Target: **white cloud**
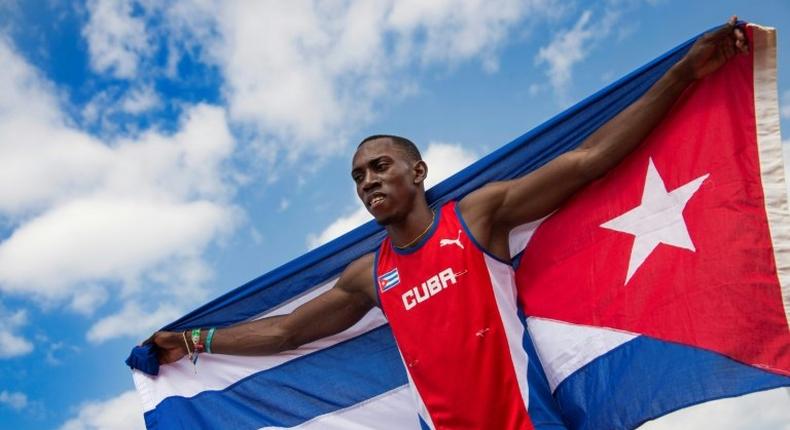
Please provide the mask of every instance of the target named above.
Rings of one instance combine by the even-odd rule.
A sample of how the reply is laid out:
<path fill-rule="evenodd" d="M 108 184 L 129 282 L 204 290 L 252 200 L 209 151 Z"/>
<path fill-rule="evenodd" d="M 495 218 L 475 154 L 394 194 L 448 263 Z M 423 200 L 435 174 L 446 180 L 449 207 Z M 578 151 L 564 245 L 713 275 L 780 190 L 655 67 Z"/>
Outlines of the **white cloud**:
<path fill-rule="evenodd" d="M 493 60 L 490 56 L 498 47 L 507 34 L 511 26 L 531 10 L 541 15 L 548 14 L 548 2 L 527 2 L 505 1 L 494 2 L 478 1 L 438 1 L 428 2 L 416 0 L 394 2 L 388 18 L 389 23 L 402 35 L 413 37 L 416 31 L 424 30 L 424 43 L 413 39 L 408 41 L 408 45 L 417 44 L 423 62 L 446 61 L 452 62 L 482 55 L 484 68 L 485 62 Z"/>
<path fill-rule="evenodd" d="M 151 48 L 146 31 L 144 18 L 133 16 L 133 4 L 131 0 L 90 0 L 87 4 L 89 19 L 83 30 L 83 34 L 88 44 L 91 67 L 96 71 L 102 73 L 108 73 L 115 77 L 128 79 L 133 78 L 137 75 L 140 64 L 141 58 L 148 54 Z"/>
<path fill-rule="evenodd" d="M 152 85 L 133 88 L 130 92 L 126 94 L 123 100 L 121 101 L 120 106 L 123 111 L 132 114 L 138 114 L 152 109 L 158 106 L 162 102 Z"/>
<path fill-rule="evenodd" d="M 781 117 L 786 119 L 790 119 L 790 89 L 789 91 L 785 91 L 783 94 L 781 107 Z"/>
<path fill-rule="evenodd" d="M 742 430 L 762 429 L 783 430 L 790 430 L 790 391 L 785 388 L 781 388 L 734 398 L 724 399 L 709 402 L 696 406 L 680 410 L 653 421 L 648 422 L 638 428 L 642 430 L 699 429 Z"/>
<path fill-rule="evenodd" d="M 590 10 L 584 10 L 573 27 L 567 30 L 558 32 L 546 46 L 541 47 L 535 58 L 535 65 L 547 64 L 547 68 L 545 72 L 557 98 L 564 104 L 568 86 L 572 79 L 573 69 L 575 65 L 587 58 L 591 51 L 598 43 L 606 38 L 619 19 L 621 13 L 613 9 L 608 9 L 603 12 L 602 18 L 591 21 L 594 13 Z"/>
<path fill-rule="evenodd" d="M 479 155 L 472 151 L 466 149 L 459 144 L 431 141 L 422 155 L 428 166 L 428 176 L 425 183 L 426 189 L 430 188 L 476 161 Z"/>
<path fill-rule="evenodd" d="M 3 389 L 0 393 L 0 404 L 5 405 L 13 409 L 17 410 L 21 410 L 25 408 L 28 404 L 28 399 L 25 393 L 17 392 L 11 392 Z"/>
<path fill-rule="evenodd" d="M 66 344 L 63 342 L 49 342 L 45 350 L 45 359 L 48 364 L 52 366 L 58 366 L 62 364 L 62 361 L 59 357 L 59 351 L 65 350 Z M 68 347 L 73 351 L 78 350 L 75 346 L 71 345 Z"/>
<path fill-rule="evenodd" d="M 346 216 L 342 216 L 333 222 L 317 235 L 309 235 L 307 240 L 309 249 L 315 248 L 336 238 L 373 219 L 364 207 L 360 207 Z"/>
<path fill-rule="evenodd" d="M 93 325 L 87 333 L 87 339 L 92 342 L 97 343 L 116 337 L 123 336 L 137 337 L 141 341 L 143 337 L 149 335 L 169 322 L 174 320 L 182 314 L 184 309 L 166 304 L 159 305 L 155 311 L 143 310 L 137 303 L 132 302 L 125 304 L 122 310 L 116 314 L 103 318 Z"/>
<path fill-rule="evenodd" d="M 0 359 L 17 357 L 30 353 L 33 349 L 33 344 L 29 341 L 15 332 L 27 324 L 27 312 L 23 310 L 19 310 L 15 312 L 10 312 L 0 303 Z"/>
<path fill-rule="evenodd" d="M 478 158 L 475 153 L 464 148 L 459 144 L 455 144 L 432 141 L 422 155 L 428 166 L 428 176 L 425 182 L 426 189 L 435 185 L 474 162 Z M 308 248 L 315 248 L 373 219 L 364 206 L 359 207 L 348 215 L 342 216 L 333 222 L 318 234 L 312 234 L 307 237 Z"/>
<path fill-rule="evenodd" d="M 125 87 L 121 85 L 108 87 L 94 94 L 89 101 L 81 107 L 81 118 L 86 126 L 97 126 L 103 135 L 111 136 L 118 135 L 127 130 L 137 132 L 138 125 L 133 121 L 127 121 L 129 115 L 134 116 L 146 113 L 163 106 L 164 102 L 151 83 L 140 83 Z"/>
<path fill-rule="evenodd" d="M 0 352 L 0 358 L 10 358 L 25 355 L 29 353 L 33 350 L 33 345 L 29 341 L 22 337 L 12 333 L 7 329 L 3 329 L 0 332 L 0 348 L 3 348 Z"/>
<path fill-rule="evenodd" d="M 0 244 L 0 278 L 6 291 L 15 292 L 38 293 L 50 296 L 66 296 L 72 285 L 81 282 L 108 279 L 130 279 L 170 257 L 197 255 L 232 216 L 223 207 L 207 202 L 199 202 L 179 204 L 152 202 L 141 200 L 101 197 L 74 201 L 53 209 L 18 228 L 10 238 Z"/>
<path fill-rule="evenodd" d="M 342 2 L 329 4 L 318 1 L 226 3 L 220 8 L 210 1 L 195 0 L 162 7 L 168 34 L 189 52 L 199 51 L 202 61 L 217 65 L 224 79 L 224 91 L 232 120 L 254 127 L 266 142 L 263 148 L 292 160 L 304 155 L 319 157 L 331 155 L 347 141 L 346 137 L 375 113 L 376 103 L 402 97 L 405 89 L 413 92 L 413 83 L 409 81 L 410 69 L 421 65 L 450 64 L 477 59 L 485 70 L 495 71 L 497 54 L 507 42 L 509 32 L 524 21 L 537 22 L 557 12 L 552 0 L 444 1 L 416 1 Z"/>
<path fill-rule="evenodd" d="M 81 406 L 75 417 L 70 419 L 61 426 L 59 430 L 145 430 L 142 405 L 137 394 L 133 391 L 127 391 L 115 397 L 102 401 L 89 402 Z"/>
<path fill-rule="evenodd" d="M 103 305 L 108 299 L 108 294 L 106 289 L 98 285 L 86 285 L 73 294 L 70 304 L 71 309 L 88 316 L 93 314 L 97 308 Z"/>
<path fill-rule="evenodd" d="M 588 54 L 589 50 L 597 35 L 602 29 L 597 25 L 589 25 L 592 14 L 591 10 L 586 10 L 582 14 L 574 27 L 566 31 L 558 33 L 547 46 L 542 47 L 537 54 L 535 61 L 538 66 L 545 63 L 549 66 L 546 73 L 552 86 L 557 94 L 563 95 L 572 77 L 572 69 L 575 64 L 585 59 Z"/>
<path fill-rule="evenodd" d="M 122 299 L 133 299 L 143 284 L 164 283 L 179 287 L 161 290 L 162 299 L 186 297 L 188 306 L 203 298 L 200 286 L 211 274 L 202 259 L 202 253 L 208 246 L 233 230 L 243 218 L 240 210 L 231 203 L 235 188 L 234 171 L 227 165 L 236 145 L 223 108 L 203 104 L 186 107 L 174 133 L 146 130 L 134 138 L 121 137 L 107 143 L 75 128 L 61 110 L 56 89 L 4 42 L 0 40 L 0 60 L 8 74 L 0 83 L 0 171 L 4 172 L 0 186 L 0 217 L 14 229 L 0 244 L 0 291 L 20 294 L 54 303 L 70 302 L 72 308 L 87 315 L 106 301 L 108 286 L 122 285 Z M 131 108 L 141 109 L 142 102 Z"/>

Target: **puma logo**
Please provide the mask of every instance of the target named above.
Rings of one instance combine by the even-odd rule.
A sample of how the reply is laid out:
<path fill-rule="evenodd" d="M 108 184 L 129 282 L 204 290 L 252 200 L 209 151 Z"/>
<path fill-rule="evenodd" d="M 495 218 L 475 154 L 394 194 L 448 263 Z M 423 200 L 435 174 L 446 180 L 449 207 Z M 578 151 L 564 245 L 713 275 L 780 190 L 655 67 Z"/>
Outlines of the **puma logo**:
<path fill-rule="evenodd" d="M 459 229 L 458 233 L 458 237 L 455 239 L 441 239 L 440 242 L 440 247 L 442 247 L 448 245 L 454 244 L 461 248 L 462 249 L 464 249 L 464 247 L 460 241 L 460 237 L 462 232 L 463 231 Z"/>

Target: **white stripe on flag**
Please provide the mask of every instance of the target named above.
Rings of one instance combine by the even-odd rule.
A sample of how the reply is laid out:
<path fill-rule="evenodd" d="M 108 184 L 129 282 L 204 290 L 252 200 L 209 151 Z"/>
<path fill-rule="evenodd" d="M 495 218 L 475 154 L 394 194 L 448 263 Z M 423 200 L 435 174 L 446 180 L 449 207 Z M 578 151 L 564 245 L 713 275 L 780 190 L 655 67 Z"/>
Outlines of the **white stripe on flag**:
<path fill-rule="evenodd" d="M 552 392 L 562 381 L 573 373 L 607 352 L 639 336 L 628 332 L 576 324 L 534 317 L 528 317 L 527 326 L 548 381 Z"/>
<path fill-rule="evenodd" d="M 395 389 L 345 409 L 322 415 L 295 427 L 288 427 L 287 429 L 298 430 L 322 430 L 328 428 L 350 430 L 367 430 L 371 429 L 394 430 L 420 430 L 416 407 L 408 386 L 404 385 Z M 265 427 L 260 430 L 279 430 L 287 428 L 281 427 Z"/>

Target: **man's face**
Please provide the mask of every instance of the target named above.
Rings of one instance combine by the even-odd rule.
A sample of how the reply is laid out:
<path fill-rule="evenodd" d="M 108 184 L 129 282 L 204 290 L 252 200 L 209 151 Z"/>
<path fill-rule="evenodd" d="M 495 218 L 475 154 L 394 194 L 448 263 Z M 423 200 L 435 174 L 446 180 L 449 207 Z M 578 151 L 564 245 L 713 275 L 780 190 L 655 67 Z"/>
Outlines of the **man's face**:
<path fill-rule="evenodd" d="M 358 150 L 353 157 L 351 175 L 356 185 L 357 194 L 367 209 L 374 217 L 379 224 L 386 225 L 403 219 L 412 210 L 415 195 L 422 191 L 421 184 L 424 177 L 415 167 L 418 163 L 407 156 L 405 152 L 387 138 L 381 138 L 365 142 Z"/>

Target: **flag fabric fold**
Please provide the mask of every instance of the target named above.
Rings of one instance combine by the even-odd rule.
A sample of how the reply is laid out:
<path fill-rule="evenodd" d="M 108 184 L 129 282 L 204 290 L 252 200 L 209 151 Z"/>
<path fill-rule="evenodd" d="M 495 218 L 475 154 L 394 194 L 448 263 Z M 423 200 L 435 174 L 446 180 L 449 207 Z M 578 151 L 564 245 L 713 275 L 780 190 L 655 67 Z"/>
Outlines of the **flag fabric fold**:
<path fill-rule="evenodd" d="M 517 266 L 522 316 L 529 330 L 523 344 L 529 355 L 530 414 L 537 429 L 587 429 L 632 428 L 642 422 L 692 403 L 790 384 L 788 316 L 790 312 L 790 223 L 783 181 L 775 87 L 775 38 L 772 31 L 749 25 L 752 52 L 690 89 L 657 132 L 616 170 L 575 197 L 551 217 L 515 230 L 510 242 Z M 242 357 L 202 354 L 195 371 L 187 359 L 160 368 L 149 344 L 135 348 L 127 360 L 144 407 L 148 429 L 195 428 L 416 429 L 421 428 L 396 346 L 382 313 L 375 309 L 347 331 L 279 355 L 264 357 Z M 522 176 L 578 145 L 595 130 L 641 96 L 685 53 L 696 38 L 689 40 L 487 156 L 428 191 L 428 202 L 434 209 L 489 182 Z M 285 313 L 331 287 L 346 264 L 376 248 L 386 234 L 380 226 L 370 222 L 214 300 L 163 328 L 169 330 L 229 325 L 242 321 Z M 657 207 L 673 221 L 643 229 L 646 210 Z M 718 253 L 709 251 L 716 240 L 731 246 Z M 691 217 L 691 213 L 711 214 L 708 220 Z M 746 234 L 740 236 L 734 227 L 744 227 Z"/>

